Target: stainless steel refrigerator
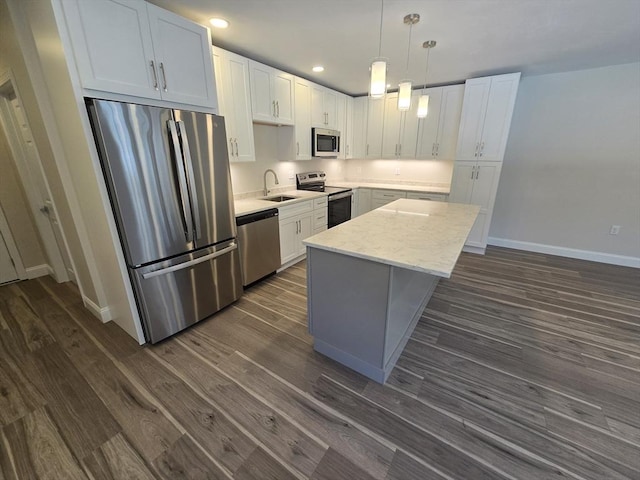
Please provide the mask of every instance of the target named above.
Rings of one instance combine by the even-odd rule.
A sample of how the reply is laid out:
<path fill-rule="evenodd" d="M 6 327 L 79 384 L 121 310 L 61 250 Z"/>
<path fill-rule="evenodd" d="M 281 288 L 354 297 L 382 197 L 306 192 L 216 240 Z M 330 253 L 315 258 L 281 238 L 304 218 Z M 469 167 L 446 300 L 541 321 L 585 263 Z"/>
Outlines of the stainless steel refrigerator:
<path fill-rule="evenodd" d="M 224 119 L 216 115 L 94 99 L 88 99 L 87 106 L 120 238 L 147 340 L 155 343 L 209 316 L 238 299 L 242 292 L 241 278 Z"/>

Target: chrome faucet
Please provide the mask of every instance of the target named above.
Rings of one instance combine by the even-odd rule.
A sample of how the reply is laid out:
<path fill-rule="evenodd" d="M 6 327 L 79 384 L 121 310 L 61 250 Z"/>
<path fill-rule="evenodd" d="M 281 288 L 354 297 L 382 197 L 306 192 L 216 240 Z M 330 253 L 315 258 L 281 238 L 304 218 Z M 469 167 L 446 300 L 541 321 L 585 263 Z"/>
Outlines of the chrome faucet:
<path fill-rule="evenodd" d="M 264 173 L 263 182 L 264 180 L 264 196 L 267 196 L 269 192 L 267 188 L 267 175 L 270 171 L 273 175 L 275 180 L 275 184 L 278 185 L 279 183 L 277 175 L 275 171 L 271 169 L 267 169 Z"/>

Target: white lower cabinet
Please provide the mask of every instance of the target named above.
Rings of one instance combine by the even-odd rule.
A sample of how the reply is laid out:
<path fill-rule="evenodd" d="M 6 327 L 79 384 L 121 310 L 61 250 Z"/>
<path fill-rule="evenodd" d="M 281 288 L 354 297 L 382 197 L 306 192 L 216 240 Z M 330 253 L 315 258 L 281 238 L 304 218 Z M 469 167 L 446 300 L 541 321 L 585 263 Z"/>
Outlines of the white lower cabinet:
<path fill-rule="evenodd" d="M 467 246 L 482 248 L 486 247 L 493 207 L 495 200 L 501 168 L 501 163 L 491 162 L 455 161 L 451 188 L 450 201 L 456 203 L 473 204 L 481 206 L 480 212 L 466 242 Z"/>
<path fill-rule="evenodd" d="M 371 196 L 371 209 L 375 209 L 385 205 L 393 201 L 398 199 L 407 197 L 407 191 L 392 190 L 374 189 Z"/>
<path fill-rule="evenodd" d="M 372 210 L 372 190 L 367 188 L 358 188 L 358 192 L 357 205 L 356 215 L 351 216 L 358 216 L 368 212 Z"/>
<path fill-rule="evenodd" d="M 279 223 L 280 243 L 281 265 L 284 265 L 301 256 L 306 252 L 303 240 L 314 234 L 318 233 L 327 229 L 327 222 L 328 218 L 327 207 L 327 197 L 323 196 L 318 198 L 279 208 Z"/>
<path fill-rule="evenodd" d="M 328 226 L 328 196 L 324 196 L 320 198 L 314 199 L 313 207 L 312 230 L 314 235 L 323 231 L 327 230 Z"/>

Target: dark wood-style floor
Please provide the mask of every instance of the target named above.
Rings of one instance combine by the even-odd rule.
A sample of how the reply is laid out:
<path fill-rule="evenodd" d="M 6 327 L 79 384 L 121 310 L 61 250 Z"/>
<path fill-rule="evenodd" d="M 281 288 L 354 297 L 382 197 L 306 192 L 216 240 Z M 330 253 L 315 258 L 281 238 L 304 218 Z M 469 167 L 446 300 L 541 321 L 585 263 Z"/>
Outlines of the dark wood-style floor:
<path fill-rule="evenodd" d="M 490 247 L 485 257 L 463 254 L 451 280 L 442 280 L 386 386 L 378 385 L 314 352 L 306 327 L 305 270 L 302 263 L 250 289 L 234 306 L 157 346 L 141 348 L 113 323 L 102 325 L 84 309 L 74 288 L 45 278 L 0 287 L 0 479 L 327 479 L 605 479 L 640 478 L 640 271 L 624 268 Z"/>

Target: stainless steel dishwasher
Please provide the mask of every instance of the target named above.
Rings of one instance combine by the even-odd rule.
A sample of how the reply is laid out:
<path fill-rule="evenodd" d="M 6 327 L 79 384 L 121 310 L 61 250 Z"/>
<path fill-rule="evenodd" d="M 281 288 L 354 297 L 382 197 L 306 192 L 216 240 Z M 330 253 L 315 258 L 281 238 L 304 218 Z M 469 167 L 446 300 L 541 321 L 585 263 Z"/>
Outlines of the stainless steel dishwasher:
<path fill-rule="evenodd" d="M 276 271 L 281 266 L 278 212 L 277 208 L 237 217 L 238 244 L 243 281 L 243 286 L 247 286 Z"/>

